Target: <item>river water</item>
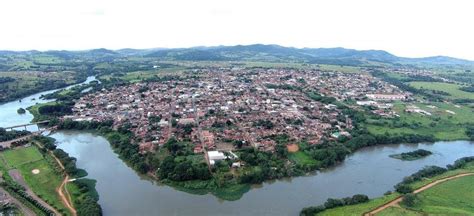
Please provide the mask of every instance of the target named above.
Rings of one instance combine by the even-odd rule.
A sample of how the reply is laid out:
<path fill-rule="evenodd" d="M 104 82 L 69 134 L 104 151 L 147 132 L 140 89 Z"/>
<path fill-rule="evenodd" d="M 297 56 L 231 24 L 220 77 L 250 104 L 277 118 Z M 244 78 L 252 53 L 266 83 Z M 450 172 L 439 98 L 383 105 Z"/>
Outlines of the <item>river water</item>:
<path fill-rule="evenodd" d="M 362 149 L 347 158 L 345 162 L 333 168 L 307 176 L 269 182 L 256 186 L 237 201 L 226 201 L 220 200 L 212 195 L 194 195 L 179 191 L 167 186 L 157 184 L 138 175 L 121 160 L 112 150 L 107 140 L 93 133 L 81 131 L 60 131 L 50 135 L 57 140 L 58 147 L 64 150 L 77 159 L 77 166 L 86 170 L 89 174 L 88 178 L 97 180 L 96 188 L 100 196 L 99 202 L 103 209 L 105 215 L 122 215 L 126 216 L 135 215 L 297 215 L 303 207 L 322 204 L 328 198 L 339 198 L 353 195 L 359 193 L 368 195 L 372 198 L 381 196 L 386 191 L 393 190 L 393 186 L 407 176 L 428 165 L 446 166 L 461 157 L 474 155 L 474 143 L 466 141 L 438 142 L 431 144 L 413 144 L 383 145 Z M 52 91 L 40 93 L 24 98 L 21 103 L 16 101 L 0 105 L 0 127 L 28 123 L 32 118 L 31 114 L 17 115 L 16 110 L 21 107 L 25 108 L 39 102 L 48 102 L 37 98 Z M 415 161 L 403 161 L 390 158 L 389 155 L 413 150 L 421 148 L 434 152 L 431 156 Z M 36 98 L 35 102 L 30 100 Z"/>
<path fill-rule="evenodd" d="M 1 104 L 0 105 L 0 127 L 5 127 L 26 124 L 30 123 L 34 116 L 27 112 L 24 114 L 18 114 L 17 111 L 20 107 L 21 108 L 25 109 L 38 103 L 44 103 L 49 102 L 55 100 L 50 100 L 40 99 L 41 96 L 61 90 L 71 88 L 77 85 L 87 84 L 97 79 L 93 76 L 89 76 L 84 82 L 74 85 L 63 88 L 46 91 L 38 93 L 25 97 L 20 100 L 17 100 Z M 27 129 L 31 131 L 36 131 L 38 126 L 29 126 Z"/>

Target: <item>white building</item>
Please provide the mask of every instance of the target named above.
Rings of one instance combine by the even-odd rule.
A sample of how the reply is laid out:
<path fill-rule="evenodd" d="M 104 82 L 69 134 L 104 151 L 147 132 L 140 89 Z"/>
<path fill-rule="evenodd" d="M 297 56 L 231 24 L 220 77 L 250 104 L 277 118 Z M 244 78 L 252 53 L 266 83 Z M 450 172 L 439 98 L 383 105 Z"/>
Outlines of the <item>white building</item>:
<path fill-rule="evenodd" d="M 223 152 L 215 151 L 209 151 L 207 152 L 209 161 L 211 165 L 214 165 L 216 161 L 222 160 L 226 159 L 226 157 Z"/>

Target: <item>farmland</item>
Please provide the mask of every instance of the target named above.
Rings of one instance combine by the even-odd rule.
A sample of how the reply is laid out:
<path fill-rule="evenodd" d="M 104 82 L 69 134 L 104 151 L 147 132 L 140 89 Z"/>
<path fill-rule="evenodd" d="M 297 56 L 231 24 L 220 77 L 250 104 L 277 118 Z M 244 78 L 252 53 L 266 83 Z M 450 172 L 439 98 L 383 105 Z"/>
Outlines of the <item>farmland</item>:
<path fill-rule="evenodd" d="M 456 105 L 451 103 L 439 102 L 429 102 L 421 103 L 420 102 L 411 104 L 416 106 L 431 113 L 433 115 L 426 115 L 418 113 L 413 113 L 405 112 L 405 110 L 410 104 L 398 103 L 394 104 L 394 110 L 401 116 L 391 119 L 384 119 L 369 117 L 367 121 L 367 126 L 370 133 L 377 134 L 383 134 L 387 133 L 392 134 L 421 134 L 426 135 L 433 134 L 435 138 L 442 140 L 451 140 L 468 139 L 465 133 L 466 125 L 474 123 L 474 109 L 469 106 L 463 105 Z"/>
<path fill-rule="evenodd" d="M 433 82 L 410 82 L 410 85 L 414 87 L 419 89 L 432 90 L 447 92 L 449 95 L 445 96 L 450 99 L 474 99 L 474 93 L 466 92 L 459 89 L 459 88 L 463 86 L 456 84 L 449 83 Z"/>
<path fill-rule="evenodd" d="M 0 102 L 5 102 L 23 97 L 32 94 L 42 91 L 54 89 L 64 87 L 78 82 L 86 78 L 81 76 L 74 72 L 36 72 L 27 71 L 23 72 L 0 72 L 0 78 L 8 79 L 8 82 L 0 82 Z"/>

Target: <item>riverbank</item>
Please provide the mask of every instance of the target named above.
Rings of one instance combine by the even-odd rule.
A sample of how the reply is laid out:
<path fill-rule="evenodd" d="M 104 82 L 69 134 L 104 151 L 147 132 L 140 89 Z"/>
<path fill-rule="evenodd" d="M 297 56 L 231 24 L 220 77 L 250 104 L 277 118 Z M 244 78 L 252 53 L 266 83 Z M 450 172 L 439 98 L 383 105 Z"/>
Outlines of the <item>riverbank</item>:
<path fill-rule="evenodd" d="M 372 199 L 366 203 L 354 205 L 349 205 L 325 210 L 325 211 L 311 213 L 310 210 L 306 212 L 302 211 L 301 215 L 309 216 L 310 215 L 351 215 L 355 216 L 375 214 L 376 212 L 383 216 L 388 212 L 394 213 L 394 211 L 399 211 L 400 209 L 395 210 L 391 209 L 385 208 L 384 207 L 390 204 L 395 203 L 395 201 L 400 202 L 403 198 L 403 194 L 396 191 L 392 193 L 388 193 L 384 196 Z M 436 182 L 440 181 L 441 182 L 445 179 L 453 178 L 453 177 L 466 174 L 470 175 L 474 174 L 474 162 L 470 162 L 466 163 L 450 170 L 437 175 L 424 177 L 420 180 L 415 181 L 406 185 L 417 193 L 427 189 L 427 186 L 437 184 Z M 453 192 L 458 190 L 455 188 L 450 188 Z M 421 213 L 419 212 L 415 212 L 416 214 Z M 448 212 L 444 212 L 445 214 Z"/>
<path fill-rule="evenodd" d="M 295 178 L 288 178 L 272 181 L 266 181 L 259 185 L 255 185 L 239 199 L 231 202 L 220 199 L 212 194 L 196 195 L 158 183 L 145 176 L 139 175 L 129 166 L 124 163 L 113 150 L 110 143 L 103 137 L 87 131 L 58 131 L 50 135 L 57 140 L 58 147 L 69 153 L 73 157 L 77 158 L 77 166 L 88 171 L 89 177 L 97 180 L 96 188 L 100 196 L 99 203 L 102 207 L 105 215 L 127 214 L 131 215 L 136 214 L 148 215 L 152 214 L 169 215 L 230 215 L 297 215 L 303 207 L 323 203 L 330 197 L 344 197 L 356 194 L 367 194 L 370 198 L 379 197 L 388 190 L 393 190 L 393 185 L 399 182 L 406 176 L 428 165 L 444 166 L 461 156 L 474 155 L 473 144 L 464 141 L 452 142 L 439 142 L 432 144 L 382 145 L 362 149 L 351 155 L 342 163 L 336 166 L 314 174 Z M 414 162 L 391 159 L 388 155 L 401 152 L 411 151 L 422 147 L 435 153 L 431 156 Z M 374 176 L 374 172 L 380 174 Z M 191 206 L 200 206 L 195 208 Z"/>

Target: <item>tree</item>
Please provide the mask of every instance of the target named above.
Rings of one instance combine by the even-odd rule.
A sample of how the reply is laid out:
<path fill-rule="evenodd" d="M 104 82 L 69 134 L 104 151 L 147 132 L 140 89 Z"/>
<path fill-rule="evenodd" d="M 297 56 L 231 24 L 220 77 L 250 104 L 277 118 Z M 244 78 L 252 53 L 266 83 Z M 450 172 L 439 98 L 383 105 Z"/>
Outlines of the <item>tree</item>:
<path fill-rule="evenodd" d="M 404 195 L 402 200 L 402 204 L 408 207 L 413 207 L 416 203 L 417 198 L 415 194 L 411 193 L 409 193 Z"/>

